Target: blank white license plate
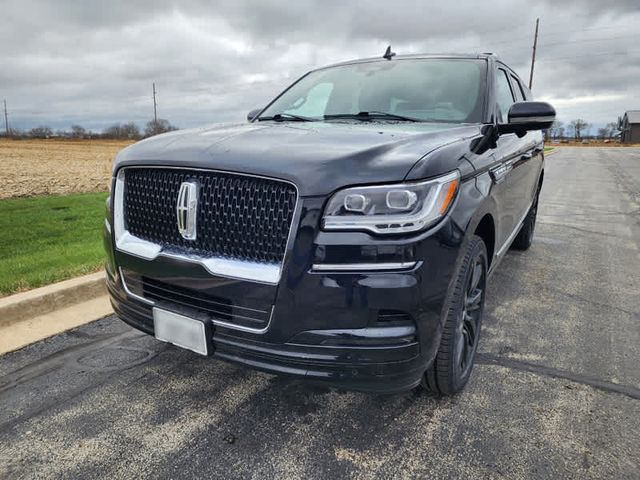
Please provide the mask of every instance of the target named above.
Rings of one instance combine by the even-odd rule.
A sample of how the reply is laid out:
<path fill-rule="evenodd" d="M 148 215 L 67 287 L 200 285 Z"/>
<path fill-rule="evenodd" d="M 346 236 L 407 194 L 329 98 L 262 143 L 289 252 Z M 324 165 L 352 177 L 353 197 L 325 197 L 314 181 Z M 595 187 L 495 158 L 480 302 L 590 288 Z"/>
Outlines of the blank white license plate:
<path fill-rule="evenodd" d="M 208 344 L 206 336 L 206 327 L 204 322 L 175 313 L 157 308 L 153 308 L 153 315 L 155 334 L 156 339 L 190 350 L 203 355 L 208 355 Z"/>

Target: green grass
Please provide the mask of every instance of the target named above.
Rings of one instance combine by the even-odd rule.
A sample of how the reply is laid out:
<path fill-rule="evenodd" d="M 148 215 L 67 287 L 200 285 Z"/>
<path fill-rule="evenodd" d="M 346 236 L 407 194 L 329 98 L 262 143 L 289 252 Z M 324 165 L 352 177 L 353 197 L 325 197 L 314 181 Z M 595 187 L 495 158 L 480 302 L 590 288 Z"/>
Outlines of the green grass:
<path fill-rule="evenodd" d="M 104 261 L 104 255 L 101 236 L 107 193 L 93 193 L 60 196 L 8 199 L 0 200 L 0 296 L 41 286 L 68 278 L 93 272 L 99 269 Z"/>
<path fill-rule="evenodd" d="M 545 146 L 544 149 L 545 152 L 554 150 L 555 147 Z"/>

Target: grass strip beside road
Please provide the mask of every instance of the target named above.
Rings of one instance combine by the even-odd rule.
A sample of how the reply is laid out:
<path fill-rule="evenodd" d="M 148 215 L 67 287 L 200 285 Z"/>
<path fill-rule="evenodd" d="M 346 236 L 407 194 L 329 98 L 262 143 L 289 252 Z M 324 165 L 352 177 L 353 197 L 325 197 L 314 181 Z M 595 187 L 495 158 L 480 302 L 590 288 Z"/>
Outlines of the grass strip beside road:
<path fill-rule="evenodd" d="M 98 270 L 103 266 L 104 256 L 101 235 L 104 218 L 106 193 L 90 193 L 59 196 L 7 199 L 0 200 L 0 296 L 38 287 L 69 278 L 90 273 Z"/>

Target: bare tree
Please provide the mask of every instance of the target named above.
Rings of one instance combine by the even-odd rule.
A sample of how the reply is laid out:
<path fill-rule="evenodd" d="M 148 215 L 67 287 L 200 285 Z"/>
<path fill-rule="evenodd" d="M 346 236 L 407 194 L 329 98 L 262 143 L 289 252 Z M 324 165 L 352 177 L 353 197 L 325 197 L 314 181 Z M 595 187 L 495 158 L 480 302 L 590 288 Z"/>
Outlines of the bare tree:
<path fill-rule="evenodd" d="M 582 119 L 576 119 L 569 122 L 569 127 L 574 133 L 574 137 L 577 141 L 581 139 L 583 134 L 588 133 L 588 131 L 591 126 L 589 123 Z"/>
<path fill-rule="evenodd" d="M 48 126 L 37 126 L 39 127 L 32 128 L 30 131 L 30 136 L 34 138 L 48 138 L 53 135 L 53 130 Z"/>
<path fill-rule="evenodd" d="M 551 137 L 555 139 L 562 136 L 564 132 L 564 125 L 563 121 L 555 120 L 549 130 L 550 132 Z"/>
<path fill-rule="evenodd" d="M 155 135 L 172 131 L 177 130 L 178 128 L 165 119 L 158 119 L 157 121 L 153 120 L 149 121 L 146 125 L 144 133 L 144 137 L 149 137 Z"/>
<path fill-rule="evenodd" d="M 86 132 L 85 128 L 79 125 L 76 124 L 71 126 L 71 136 L 74 138 L 84 138 L 86 134 Z"/>
<path fill-rule="evenodd" d="M 121 132 L 121 125 L 119 124 L 114 124 L 104 129 L 103 133 L 103 137 L 115 139 L 116 138 L 120 138 Z"/>
<path fill-rule="evenodd" d="M 1 128 L 0 129 L 0 138 L 16 138 L 21 136 L 21 132 L 18 130 L 10 127 L 7 132 L 3 127 Z"/>
<path fill-rule="evenodd" d="M 120 139 L 136 139 L 140 138 L 140 131 L 136 124 L 131 122 L 124 124 L 115 124 L 105 129 L 103 135 L 105 138 Z"/>
<path fill-rule="evenodd" d="M 619 132 L 618 123 L 616 122 L 611 122 L 606 125 L 607 126 L 609 130 L 608 133 L 608 137 L 609 139 L 613 138 L 613 137 L 618 130 Z"/>
<path fill-rule="evenodd" d="M 122 125 L 122 131 L 124 135 L 123 139 L 124 138 L 133 139 L 139 139 L 140 137 L 140 131 L 138 127 L 135 123 L 131 122 L 127 123 Z"/>

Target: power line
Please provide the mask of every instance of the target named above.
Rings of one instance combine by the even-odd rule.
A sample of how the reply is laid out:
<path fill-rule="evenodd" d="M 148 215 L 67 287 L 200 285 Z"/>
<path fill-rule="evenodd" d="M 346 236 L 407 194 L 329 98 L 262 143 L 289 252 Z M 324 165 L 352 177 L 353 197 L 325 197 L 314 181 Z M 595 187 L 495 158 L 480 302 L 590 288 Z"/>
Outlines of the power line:
<path fill-rule="evenodd" d="M 519 48 L 518 44 L 525 44 L 529 43 L 530 39 L 529 35 L 515 36 L 504 34 L 510 39 L 500 40 L 501 34 L 496 41 L 490 41 L 481 46 L 470 47 L 469 50 L 475 50 L 482 49 L 483 51 L 494 46 L 501 45 L 517 45 L 513 47 L 508 47 L 504 50 L 509 50 Z M 560 35 L 566 37 L 570 34 L 575 33 L 581 33 L 589 31 L 616 29 L 631 27 L 631 25 L 612 25 L 608 26 L 588 28 L 557 31 L 553 31 L 549 32 L 545 30 L 541 31 L 539 35 L 543 40 L 549 37 L 556 37 Z M 640 34 L 634 33 L 631 34 L 605 38 L 589 39 L 563 40 L 564 41 L 541 44 L 538 46 L 543 46 L 562 45 L 566 43 L 578 43 L 596 41 L 607 41 L 611 39 L 617 39 L 635 37 Z M 492 34 L 496 32 L 490 31 L 485 32 L 478 32 L 477 35 Z"/>
<path fill-rule="evenodd" d="M 598 41 L 608 41 L 622 39 L 640 37 L 640 34 L 637 33 L 633 34 L 616 36 L 605 38 L 578 39 L 574 40 L 567 40 L 558 42 L 546 43 L 540 45 L 542 46 L 547 46 L 564 45 L 568 43 L 580 43 Z"/>
<path fill-rule="evenodd" d="M 538 60 L 545 63 L 551 63 L 564 62 L 572 60 L 578 58 L 582 58 L 600 56 L 604 56 L 625 55 L 629 53 L 628 51 L 607 51 L 609 52 L 593 53 L 563 57 L 540 58 L 542 59 Z"/>

